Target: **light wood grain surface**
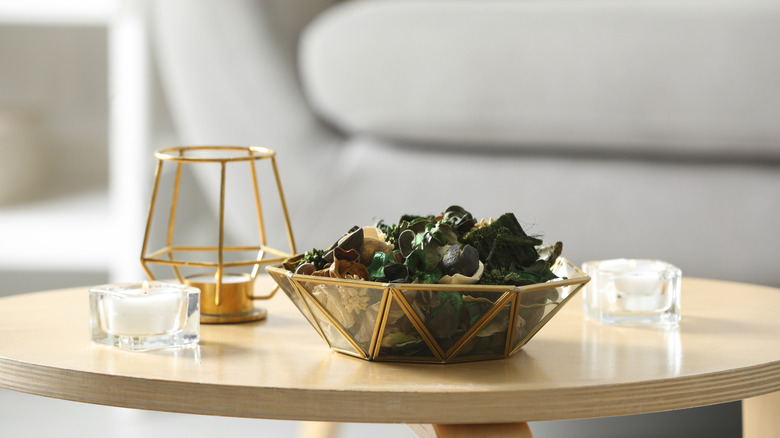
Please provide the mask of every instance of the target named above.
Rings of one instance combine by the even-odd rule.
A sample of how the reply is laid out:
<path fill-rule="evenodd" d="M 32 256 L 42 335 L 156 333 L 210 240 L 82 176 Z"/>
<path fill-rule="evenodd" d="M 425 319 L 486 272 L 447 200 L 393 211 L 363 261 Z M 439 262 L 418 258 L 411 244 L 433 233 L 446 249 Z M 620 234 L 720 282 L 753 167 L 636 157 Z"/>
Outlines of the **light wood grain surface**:
<path fill-rule="evenodd" d="M 41 395 L 84 402 L 163 411 L 276 419 L 353 422 L 448 423 L 497 423 L 599 417 L 685 408 L 743 399 L 780 390 L 780 289 L 690 278 L 683 281 L 683 321 L 677 330 L 605 326 L 583 317 L 581 298 L 576 297 L 513 358 L 485 362 L 443 365 L 373 363 L 332 352 L 283 294 L 261 304 L 269 309 L 268 320 L 244 325 L 203 325 L 199 348 L 145 352 L 128 352 L 90 343 L 87 287 L 0 298 L 0 387 Z"/>

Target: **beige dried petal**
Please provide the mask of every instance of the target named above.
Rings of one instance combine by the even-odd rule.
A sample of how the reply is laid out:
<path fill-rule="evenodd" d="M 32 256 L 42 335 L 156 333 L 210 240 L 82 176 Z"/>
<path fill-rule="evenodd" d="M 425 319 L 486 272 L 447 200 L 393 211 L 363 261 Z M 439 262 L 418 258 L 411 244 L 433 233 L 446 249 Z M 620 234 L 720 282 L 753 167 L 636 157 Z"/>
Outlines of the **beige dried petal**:
<path fill-rule="evenodd" d="M 472 227 L 472 231 L 476 229 L 484 227 L 489 225 L 493 223 L 494 219 L 491 217 L 487 219 L 487 220 L 483 218 L 477 223 Z"/>
<path fill-rule="evenodd" d="M 362 288 L 348 287 L 340 287 L 339 290 L 340 299 L 342 304 L 346 310 L 354 312 L 361 312 L 367 310 L 369 299 L 366 289 Z"/>

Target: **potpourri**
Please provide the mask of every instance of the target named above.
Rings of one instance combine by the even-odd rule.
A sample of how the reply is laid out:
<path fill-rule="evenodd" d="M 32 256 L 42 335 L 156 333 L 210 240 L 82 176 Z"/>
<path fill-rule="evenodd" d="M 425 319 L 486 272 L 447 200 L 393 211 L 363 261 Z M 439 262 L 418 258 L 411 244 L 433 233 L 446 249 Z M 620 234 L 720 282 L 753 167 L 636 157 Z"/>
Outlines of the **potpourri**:
<path fill-rule="evenodd" d="M 451 206 L 439 216 L 425 216 L 403 215 L 397 224 L 388 225 L 381 220 L 373 227 L 354 227 L 327 250 L 314 249 L 284 262 L 285 269 L 301 274 L 394 283 L 441 283 L 511 285 L 519 286 L 545 282 L 556 278 L 551 268 L 561 254 L 562 242 L 544 247 L 540 238 L 526 234 L 513 213 L 505 213 L 497 219 L 476 221 L 470 212 L 458 206 Z"/>
<path fill-rule="evenodd" d="M 551 269 L 561 254 L 562 243 L 542 247 L 542 240 L 526 233 L 512 213 L 507 213 L 494 220 L 477 220 L 461 206 L 451 206 L 438 216 L 403 215 L 397 224 L 386 224 L 381 220 L 372 227 L 354 227 L 326 250 L 315 249 L 284 261 L 283 268 L 297 274 L 388 283 L 432 284 L 431 290 L 399 289 L 412 309 L 441 349 L 459 348 L 463 356 L 503 356 L 508 337 L 519 342 L 534 330 L 548 311 L 560 304 L 556 287 L 525 292 L 519 299 L 514 319 L 506 305 L 474 335 L 474 340 L 464 345 L 461 340 L 494 306 L 502 291 L 469 291 L 471 284 L 520 286 L 546 282 L 557 278 Z M 382 289 L 323 283 L 303 282 L 311 294 L 360 346 L 367 349 L 380 312 Z M 380 340 L 379 355 L 424 360 L 431 352 L 413 323 L 397 303 L 387 308 L 386 325 Z M 436 290 L 435 284 L 464 284 L 461 290 Z"/>

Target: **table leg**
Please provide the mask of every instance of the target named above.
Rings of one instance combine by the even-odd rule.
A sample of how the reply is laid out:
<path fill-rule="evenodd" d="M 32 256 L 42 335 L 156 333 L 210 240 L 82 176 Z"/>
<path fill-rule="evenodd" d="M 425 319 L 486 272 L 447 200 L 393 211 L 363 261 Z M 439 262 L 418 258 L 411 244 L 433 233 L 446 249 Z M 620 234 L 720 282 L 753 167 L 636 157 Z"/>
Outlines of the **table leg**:
<path fill-rule="evenodd" d="M 743 400 L 742 405 L 743 438 L 780 438 L 780 397 L 780 391 L 768 394 Z"/>
<path fill-rule="evenodd" d="M 339 423 L 329 422 L 300 422 L 298 438 L 334 438 L 337 436 L 339 429 Z"/>
<path fill-rule="evenodd" d="M 523 422 L 519 423 L 489 424 L 412 424 L 408 425 L 417 436 L 421 438 L 528 438 L 532 438 L 532 433 L 527 423 Z"/>

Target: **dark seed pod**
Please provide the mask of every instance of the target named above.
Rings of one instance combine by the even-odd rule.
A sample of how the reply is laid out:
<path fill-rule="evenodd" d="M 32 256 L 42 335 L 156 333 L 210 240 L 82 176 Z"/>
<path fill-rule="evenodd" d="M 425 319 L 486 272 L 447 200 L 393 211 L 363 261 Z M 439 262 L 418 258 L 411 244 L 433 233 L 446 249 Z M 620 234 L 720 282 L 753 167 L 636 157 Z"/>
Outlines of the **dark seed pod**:
<path fill-rule="evenodd" d="M 415 233 L 411 230 L 406 229 L 398 237 L 398 247 L 403 257 L 408 257 L 414 249 L 414 245 Z"/>
<path fill-rule="evenodd" d="M 409 282 L 409 272 L 408 267 L 402 264 L 392 263 L 384 267 L 384 273 L 386 278 L 388 282 L 399 283 L 405 283 Z"/>
<path fill-rule="evenodd" d="M 354 226 L 330 247 L 328 251 L 322 258 L 327 262 L 332 263 L 334 260 L 334 255 L 333 250 L 338 246 L 339 246 L 346 250 L 355 249 L 360 253 L 362 252 L 363 236 L 362 227 Z M 359 230 L 360 232 L 360 237 L 353 237 Z M 360 247 L 356 247 L 356 242 L 359 238 Z M 350 239 L 355 239 L 355 241 L 350 241 Z M 342 240 L 343 242 L 339 245 Z"/>
<path fill-rule="evenodd" d="M 360 255 L 358 251 L 354 249 L 345 250 L 340 247 L 336 247 L 334 250 L 334 258 L 337 260 L 342 260 L 346 261 L 355 262 L 359 261 Z"/>
<path fill-rule="evenodd" d="M 313 263 L 303 263 L 296 269 L 295 273 L 297 274 L 306 275 L 310 275 L 317 270 Z"/>
<path fill-rule="evenodd" d="M 461 273 L 466 276 L 469 277 L 473 276 L 479 268 L 479 256 L 478 252 L 475 248 L 470 245 L 466 244 L 463 249 L 461 256 L 461 264 L 462 268 Z"/>
<path fill-rule="evenodd" d="M 461 272 L 461 244 L 456 244 L 449 247 L 443 259 L 443 266 L 445 275 L 453 275 L 457 274 Z"/>
<path fill-rule="evenodd" d="M 455 244 L 449 247 L 447 252 L 444 257 L 443 261 L 444 275 L 450 275 L 461 274 L 467 277 L 473 276 L 477 271 L 479 267 L 479 255 L 477 250 L 470 245 Z"/>
<path fill-rule="evenodd" d="M 357 251 L 358 253 L 362 253 L 364 238 L 364 233 L 362 228 L 359 229 L 347 235 L 347 237 L 337 246 L 345 251 L 348 251 L 353 249 Z"/>
<path fill-rule="evenodd" d="M 443 214 L 443 221 L 450 224 L 457 232 L 459 234 L 463 234 L 469 231 L 476 223 L 476 221 L 471 214 L 463 208 L 457 205 L 454 205 L 447 208 Z"/>

